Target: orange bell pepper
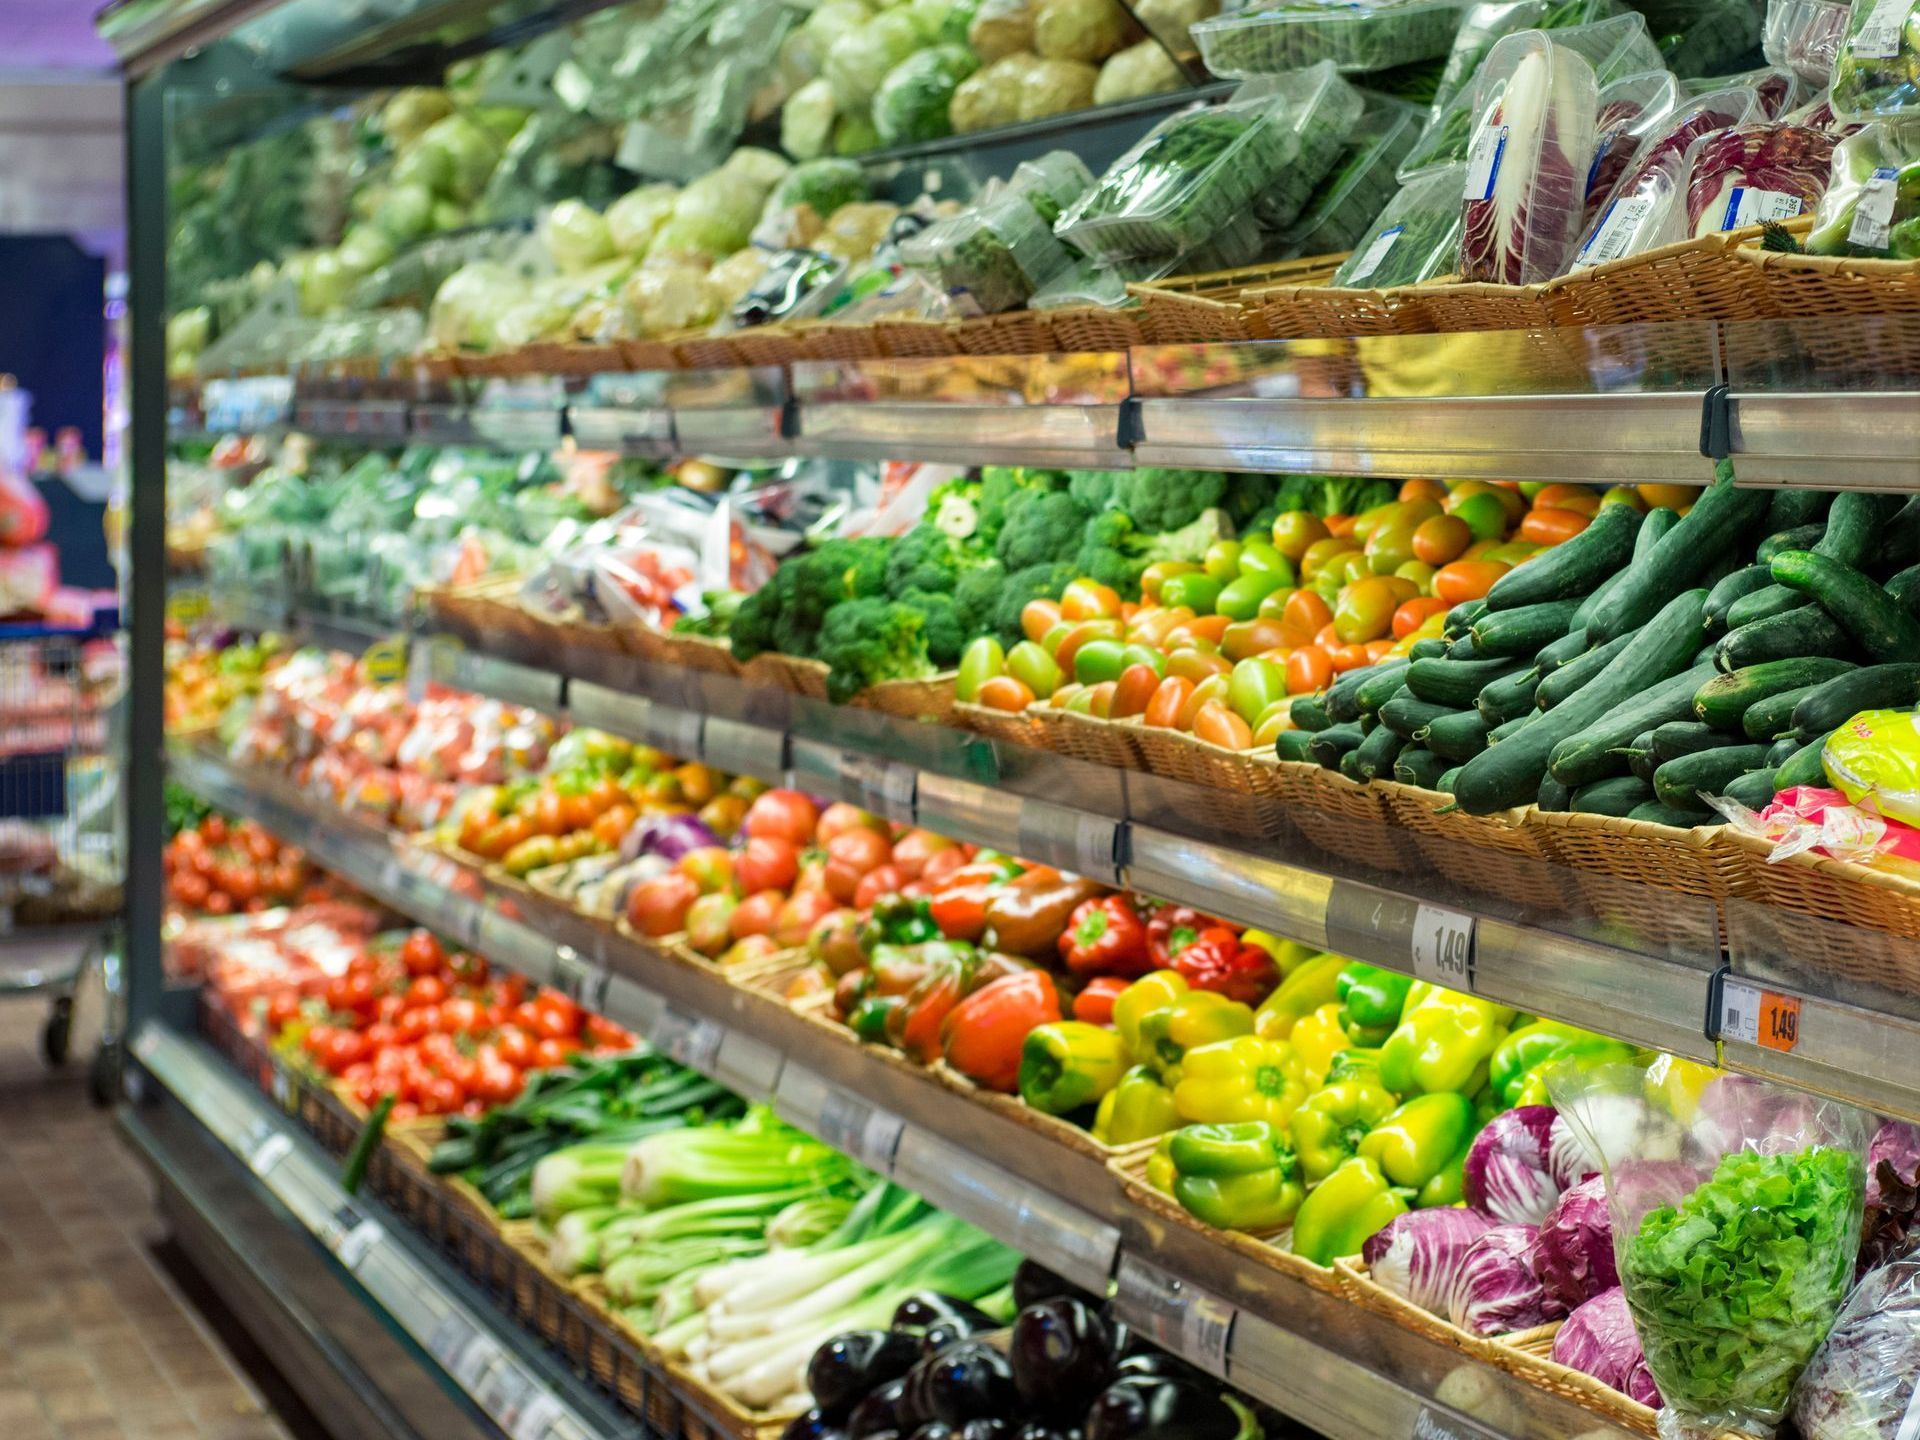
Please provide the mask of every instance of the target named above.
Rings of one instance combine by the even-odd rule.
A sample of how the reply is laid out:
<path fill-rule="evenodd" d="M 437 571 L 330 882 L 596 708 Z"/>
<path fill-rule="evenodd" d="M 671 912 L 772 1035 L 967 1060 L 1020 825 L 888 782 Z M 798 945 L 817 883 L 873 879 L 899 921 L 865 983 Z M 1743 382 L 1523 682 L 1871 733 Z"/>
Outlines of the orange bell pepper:
<path fill-rule="evenodd" d="M 1023 1046 L 1028 1033 L 1038 1026 L 1063 1020 L 1058 992 L 1050 976 L 1036 969 L 994 980 L 960 1002 L 946 1016 L 941 1028 L 945 1061 L 957 1071 L 986 1088 L 1010 1094 L 1016 1091 Z"/>

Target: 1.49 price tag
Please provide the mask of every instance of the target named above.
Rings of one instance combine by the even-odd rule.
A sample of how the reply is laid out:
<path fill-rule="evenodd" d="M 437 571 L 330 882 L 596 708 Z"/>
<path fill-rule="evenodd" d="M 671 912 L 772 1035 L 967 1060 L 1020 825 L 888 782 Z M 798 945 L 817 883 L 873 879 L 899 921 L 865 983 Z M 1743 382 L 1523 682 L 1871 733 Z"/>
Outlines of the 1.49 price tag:
<path fill-rule="evenodd" d="M 1798 997 L 1767 990 L 1730 979 L 1723 983 L 1719 1034 L 1722 1040 L 1735 1040 L 1783 1053 L 1790 1052 L 1797 1046 L 1801 1002 Z"/>
<path fill-rule="evenodd" d="M 1459 991 L 1471 991 L 1475 921 L 1472 917 L 1447 908 L 1422 903 L 1417 909 L 1411 931 L 1411 956 L 1414 973 L 1418 979 Z"/>

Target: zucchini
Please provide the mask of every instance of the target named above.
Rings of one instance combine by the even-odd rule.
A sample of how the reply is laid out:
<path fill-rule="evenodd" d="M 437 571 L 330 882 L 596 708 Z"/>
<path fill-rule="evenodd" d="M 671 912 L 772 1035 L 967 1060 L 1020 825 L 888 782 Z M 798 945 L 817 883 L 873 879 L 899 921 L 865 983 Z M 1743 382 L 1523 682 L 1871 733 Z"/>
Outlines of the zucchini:
<path fill-rule="evenodd" d="M 1536 794 L 1555 746 L 1593 725 L 1617 705 L 1678 671 L 1698 646 L 1703 627 L 1705 590 L 1692 590 L 1673 597 L 1612 661 L 1573 698 L 1526 723 L 1521 731 L 1464 765 L 1456 787 L 1456 796 L 1468 813 L 1483 814 L 1521 804 Z M 1625 733 L 1630 737 L 1647 726 L 1643 724 Z"/>
<path fill-rule="evenodd" d="M 1826 681 L 1804 696 L 1790 711 L 1792 732 L 1802 741 L 1827 734 L 1861 711 L 1888 708 L 1908 708 L 1920 702 L 1920 664 L 1888 664 L 1865 667 Z"/>
<path fill-rule="evenodd" d="M 1437 791 L 1448 795 L 1454 794 L 1460 772 L 1463 767 L 1456 765 L 1443 772 L 1435 783 L 1433 788 Z"/>
<path fill-rule="evenodd" d="M 1740 744 L 1695 753 L 1665 762 L 1656 770 L 1653 782 L 1656 798 L 1678 809 L 1699 803 L 1702 796 L 1722 794 L 1726 785 L 1742 775 L 1764 765 L 1767 747 L 1755 744 Z"/>
<path fill-rule="evenodd" d="M 1297 729 L 1309 732 L 1315 732 L 1327 729 L 1334 723 L 1326 708 L 1324 691 L 1323 693 L 1298 696 L 1291 702 L 1288 713 L 1293 726 Z"/>
<path fill-rule="evenodd" d="M 1677 809 L 1655 799 L 1634 808 L 1625 818 L 1665 825 L 1675 828 L 1684 829 L 1727 823 L 1724 817 L 1705 809 L 1692 810 Z"/>
<path fill-rule="evenodd" d="M 1742 596 L 1729 607 L 1725 622 L 1729 630 L 1737 629 L 1764 619 L 1786 613 L 1806 602 L 1786 587 L 1773 583 L 1769 564 L 1769 583 Z"/>
<path fill-rule="evenodd" d="M 1737 742 L 1734 738 L 1700 721 L 1688 719 L 1664 722 L 1649 733 L 1649 741 L 1655 767 L 1668 760 Z"/>
<path fill-rule="evenodd" d="M 1920 624 L 1883 587 L 1849 564 L 1810 551 L 1784 553 L 1771 563 L 1775 580 L 1817 601 L 1873 661 L 1885 662 L 1920 662 Z"/>
<path fill-rule="evenodd" d="M 1823 750 L 1829 735 L 1822 735 L 1809 741 L 1790 757 L 1777 766 L 1775 780 L 1777 791 L 1804 785 L 1825 786 L 1828 782 L 1823 763 Z"/>
<path fill-rule="evenodd" d="M 1651 728 L 1640 733 L 1630 744 L 1626 751 L 1630 771 L 1635 776 L 1648 782 L 1650 788 L 1651 777 L 1659 762 L 1652 749 L 1652 738 L 1655 730 Z"/>
<path fill-rule="evenodd" d="M 1630 637 L 1622 636 L 1586 652 L 1540 681 L 1535 693 L 1535 703 L 1540 709 L 1549 710 L 1560 704 L 1599 674 L 1626 647 Z"/>
<path fill-rule="evenodd" d="M 1713 673 L 1710 666 L 1695 666 L 1632 693 L 1557 743 L 1549 755 L 1550 770 L 1565 783 L 1577 786 L 1632 769 L 1625 751 L 1642 733 L 1690 715 L 1694 692 Z"/>
<path fill-rule="evenodd" d="M 1782 692 L 1826 681 L 1857 668 L 1850 662 L 1825 656 L 1765 662 L 1715 676 L 1701 687 L 1693 702 L 1695 716 L 1722 730 L 1739 731 L 1746 710 L 1757 701 Z"/>
<path fill-rule="evenodd" d="M 1473 623 L 1488 608 L 1485 598 L 1461 602 L 1447 611 L 1443 621 L 1442 634 L 1449 641 L 1455 640 L 1467 634 Z"/>
<path fill-rule="evenodd" d="M 1394 762 L 1392 778 L 1397 782 L 1429 790 L 1437 790 L 1440 776 L 1451 767 L 1451 762 L 1422 746 L 1410 745 L 1400 751 Z"/>
<path fill-rule="evenodd" d="M 1378 664 L 1357 667 L 1342 674 L 1331 683 L 1325 692 L 1326 712 L 1336 725 L 1357 721 L 1365 712 L 1359 702 L 1359 693 L 1364 685 L 1378 678 L 1385 665 Z M 1399 662 L 1393 662 L 1396 677 L 1405 667 Z M 1397 679 L 1392 688 L 1398 689 Z"/>
<path fill-rule="evenodd" d="M 1487 592 L 1488 610 L 1494 614 L 1551 602 L 1569 602 L 1569 615 L 1583 597 L 1630 562 L 1642 517 L 1628 505 L 1604 506 L 1582 532 L 1500 577 Z"/>
<path fill-rule="evenodd" d="M 1823 521 L 1771 533 L 1755 549 L 1756 560 L 1768 563 L 1775 555 L 1788 550 L 1809 549 L 1824 537 L 1827 527 Z"/>
<path fill-rule="evenodd" d="M 1624 817 L 1635 808 L 1652 800 L 1654 793 L 1650 780 L 1636 775 L 1610 777 L 1582 786 L 1573 791 L 1569 808 L 1577 812 Z"/>
<path fill-rule="evenodd" d="M 1309 745 L 1317 732 L 1296 728 L 1281 731 L 1275 739 L 1275 755 L 1279 761 L 1310 762 Z"/>
<path fill-rule="evenodd" d="M 1774 768 L 1763 765 L 1740 776 L 1727 784 L 1722 791 L 1722 795 L 1753 811 L 1763 810 L 1770 803 L 1776 787 L 1776 772 Z"/>
<path fill-rule="evenodd" d="M 1454 640 L 1449 646 L 1446 658 L 1457 660 L 1483 658 L 1470 632 Z"/>
<path fill-rule="evenodd" d="M 1767 696 L 1750 706 L 1742 717 L 1740 730 L 1750 740 L 1771 745 L 1774 741 L 1791 734 L 1794 728 L 1793 716 L 1798 703 L 1834 681 L 1812 683 Z"/>
<path fill-rule="evenodd" d="M 1753 592 L 1772 584 L 1771 572 L 1767 564 L 1754 564 L 1735 571 L 1710 589 L 1706 610 L 1707 622 L 1710 628 L 1725 628 L 1729 609 L 1736 601 Z"/>
<path fill-rule="evenodd" d="M 1328 727 L 1314 734 L 1307 747 L 1307 759 L 1327 769 L 1337 768 L 1343 756 L 1357 748 L 1365 739 L 1365 731 L 1357 721 Z"/>
<path fill-rule="evenodd" d="M 1572 791 L 1548 774 L 1542 781 L 1534 802 L 1537 808 L 1543 811 L 1564 812 L 1571 808 Z"/>
<path fill-rule="evenodd" d="M 1473 623 L 1469 632 L 1475 651 L 1481 655 L 1523 657 L 1530 660 L 1546 645 L 1566 636 L 1579 603 L 1575 600 L 1553 600 L 1485 614 Z M 1508 573 L 1521 574 L 1525 566 Z M 1617 511 L 1625 507 L 1608 507 Z"/>
<path fill-rule="evenodd" d="M 1488 723 L 1495 726 L 1530 712 L 1534 707 L 1535 690 L 1539 682 L 1537 669 L 1529 668 L 1494 681 L 1482 689 L 1475 701 L 1475 707 Z"/>
<path fill-rule="evenodd" d="M 1375 728 L 1358 747 L 1349 753 L 1359 780 L 1369 782 L 1377 778 L 1391 778 L 1393 763 L 1402 749 L 1410 742 L 1383 725 Z"/>
<path fill-rule="evenodd" d="M 1769 768 L 1777 768 L 1801 749 L 1803 742 L 1795 735 L 1790 734 L 1777 740 L 1769 749 L 1766 763 Z"/>
<path fill-rule="evenodd" d="M 1438 637 L 1428 636 L 1416 641 L 1408 650 L 1407 659 L 1414 660 L 1444 657 L 1449 649 L 1449 642 Z"/>
<path fill-rule="evenodd" d="M 1766 492 L 1735 486 L 1730 463 L 1722 462 L 1721 474 L 1705 489 L 1685 516 L 1661 537 L 1647 556 L 1635 559 L 1604 605 L 1596 608 L 1588 620 L 1589 636 L 1598 644 L 1646 624 L 1734 547 L 1741 532 L 1764 513 L 1770 498 Z"/>
<path fill-rule="evenodd" d="M 1550 675 L 1588 651 L 1588 645 L 1583 626 L 1569 630 L 1566 635 L 1542 648 L 1534 659 L 1542 677 Z"/>
<path fill-rule="evenodd" d="M 1413 661 L 1406 672 L 1405 683 L 1417 698 L 1458 709 L 1473 706 L 1479 693 L 1487 684 L 1528 667 L 1524 662 L 1502 657 L 1468 660 L 1445 659 Z"/>
<path fill-rule="evenodd" d="M 1857 653 L 1852 641 L 1839 624 L 1818 605 L 1803 604 L 1794 609 L 1735 628 L 1722 638 L 1715 650 L 1715 662 L 1722 670 L 1729 671 L 1764 662 L 1816 656 L 1849 656 Z"/>
<path fill-rule="evenodd" d="M 1476 710 L 1461 710 L 1435 720 L 1416 735 L 1415 739 L 1438 755 L 1456 762 L 1465 762 L 1487 749 L 1490 726 Z"/>
<path fill-rule="evenodd" d="M 1677 511 L 1666 507 L 1657 507 L 1644 515 L 1635 539 L 1632 560 L 1636 562 L 1650 554 L 1657 543 L 1681 518 Z M 1587 620 L 1607 599 L 1632 567 L 1630 562 L 1600 584 L 1583 602 L 1575 618 L 1576 627 L 1584 628 Z"/>
<path fill-rule="evenodd" d="M 1833 492 L 1793 487 L 1775 490 L 1764 521 L 1770 533 L 1816 522 L 1824 524 L 1824 519 L 1834 497 Z"/>
<path fill-rule="evenodd" d="M 1408 739 L 1413 739 L 1425 726 L 1442 717 L 1459 712 L 1459 708 L 1438 705 L 1419 699 L 1403 686 L 1396 695 L 1379 709 L 1377 716 L 1382 726 Z"/>

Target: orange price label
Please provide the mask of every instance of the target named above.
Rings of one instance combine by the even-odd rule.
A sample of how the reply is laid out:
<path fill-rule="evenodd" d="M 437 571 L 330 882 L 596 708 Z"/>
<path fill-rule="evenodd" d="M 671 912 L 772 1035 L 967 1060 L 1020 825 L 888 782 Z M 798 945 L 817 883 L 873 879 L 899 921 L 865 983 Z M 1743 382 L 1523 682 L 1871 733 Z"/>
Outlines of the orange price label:
<path fill-rule="evenodd" d="M 1781 1052 L 1791 1052 L 1797 1045 L 1801 1002 L 1799 997 L 1763 989 L 1730 979 L 1723 986 L 1720 1035 L 1723 1039 L 1736 1040 Z"/>
<path fill-rule="evenodd" d="M 1801 1002 L 1798 996 L 1783 995 L 1770 991 L 1762 991 L 1758 1028 L 1758 1042 L 1762 1047 L 1784 1052 L 1792 1051 L 1797 1044 Z"/>

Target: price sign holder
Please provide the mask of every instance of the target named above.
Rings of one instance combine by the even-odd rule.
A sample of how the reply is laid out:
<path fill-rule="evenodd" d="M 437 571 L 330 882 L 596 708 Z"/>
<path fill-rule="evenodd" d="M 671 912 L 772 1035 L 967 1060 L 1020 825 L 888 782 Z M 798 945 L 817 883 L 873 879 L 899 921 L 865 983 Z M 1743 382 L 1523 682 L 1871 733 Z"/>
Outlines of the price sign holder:
<path fill-rule="evenodd" d="M 708 1075 L 712 1073 L 726 1033 L 723 1027 L 709 1020 L 688 1013 L 669 1003 L 663 1007 L 649 1034 L 649 1038 L 656 1048 L 675 1061 Z"/>
<path fill-rule="evenodd" d="M 573 947 L 564 945 L 559 947 L 554 956 L 552 982 L 554 987 L 585 1008 L 595 1011 L 604 1010 L 609 981 L 607 969 L 581 955 Z"/>
<path fill-rule="evenodd" d="M 1801 997 L 1761 987 L 1722 972 L 1714 1009 L 1715 1035 L 1721 1042 L 1736 1041 L 1781 1053 L 1792 1053 L 1800 1041 Z"/>
<path fill-rule="evenodd" d="M 914 822 L 917 772 L 913 767 L 850 750 L 841 752 L 840 769 L 846 783 L 856 794 L 861 807 L 898 823 L 910 825 Z"/>
<path fill-rule="evenodd" d="M 549 1391 L 537 1388 L 526 1401 L 508 1430 L 510 1440 L 547 1440 L 567 1412 L 564 1404 Z"/>
<path fill-rule="evenodd" d="M 1120 1237 L 1117 1227 L 1101 1221 L 1046 1192 L 1029 1189 L 1023 1193 L 1015 1216 L 1015 1234 L 1009 1243 L 1019 1251 L 1093 1293 L 1104 1295 L 1119 1257 Z"/>
<path fill-rule="evenodd" d="M 370 1253 L 384 1238 L 384 1229 L 379 1222 L 366 1216 L 350 1201 L 336 1207 L 326 1222 L 328 1247 L 348 1271 L 357 1271 Z"/>
<path fill-rule="evenodd" d="M 781 1072 L 774 1095 L 774 1109 L 780 1117 L 880 1173 L 892 1175 L 905 1127 L 900 1119 L 835 1086 L 802 1067 L 788 1064 Z"/>
<path fill-rule="evenodd" d="M 1118 884 L 1124 822 L 1109 817 L 1029 799 L 1022 804 L 1019 823 L 1020 853 L 1108 884 Z"/>
<path fill-rule="evenodd" d="M 727 1029 L 721 1042 L 712 1077 L 749 1101 L 758 1102 L 770 1099 L 775 1092 L 783 1069 L 784 1057 L 780 1051 L 737 1030 Z"/>
<path fill-rule="evenodd" d="M 720 716 L 707 716 L 702 742 L 704 760 L 712 766 L 732 773 L 750 775 L 769 781 L 777 780 L 787 769 L 788 734 L 784 731 Z"/>
<path fill-rule="evenodd" d="M 247 1158 L 247 1164 L 254 1175 L 263 1178 L 293 1151 L 293 1140 L 284 1132 L 274 1128 L 251 1145 Z"/>
<path fill-rule="evenodd" d="M 1115 1305 L 1117 1314 L 1161 1346 L 1224 1378 L 1237 1310 L 1217 1296 L 1193 1286 L 1159 1266 L 1127 1253 L 1120 1256 Z"/>
<path fill-rule="evenodd" d="M 1458 991 L 1473 991 L 1473 953 L 1476 922 L 1472 916 L 1445 907 L 1419 903 L 1414 916 L 1410 945 L 1413 972 L 1417 978 Z"/>

